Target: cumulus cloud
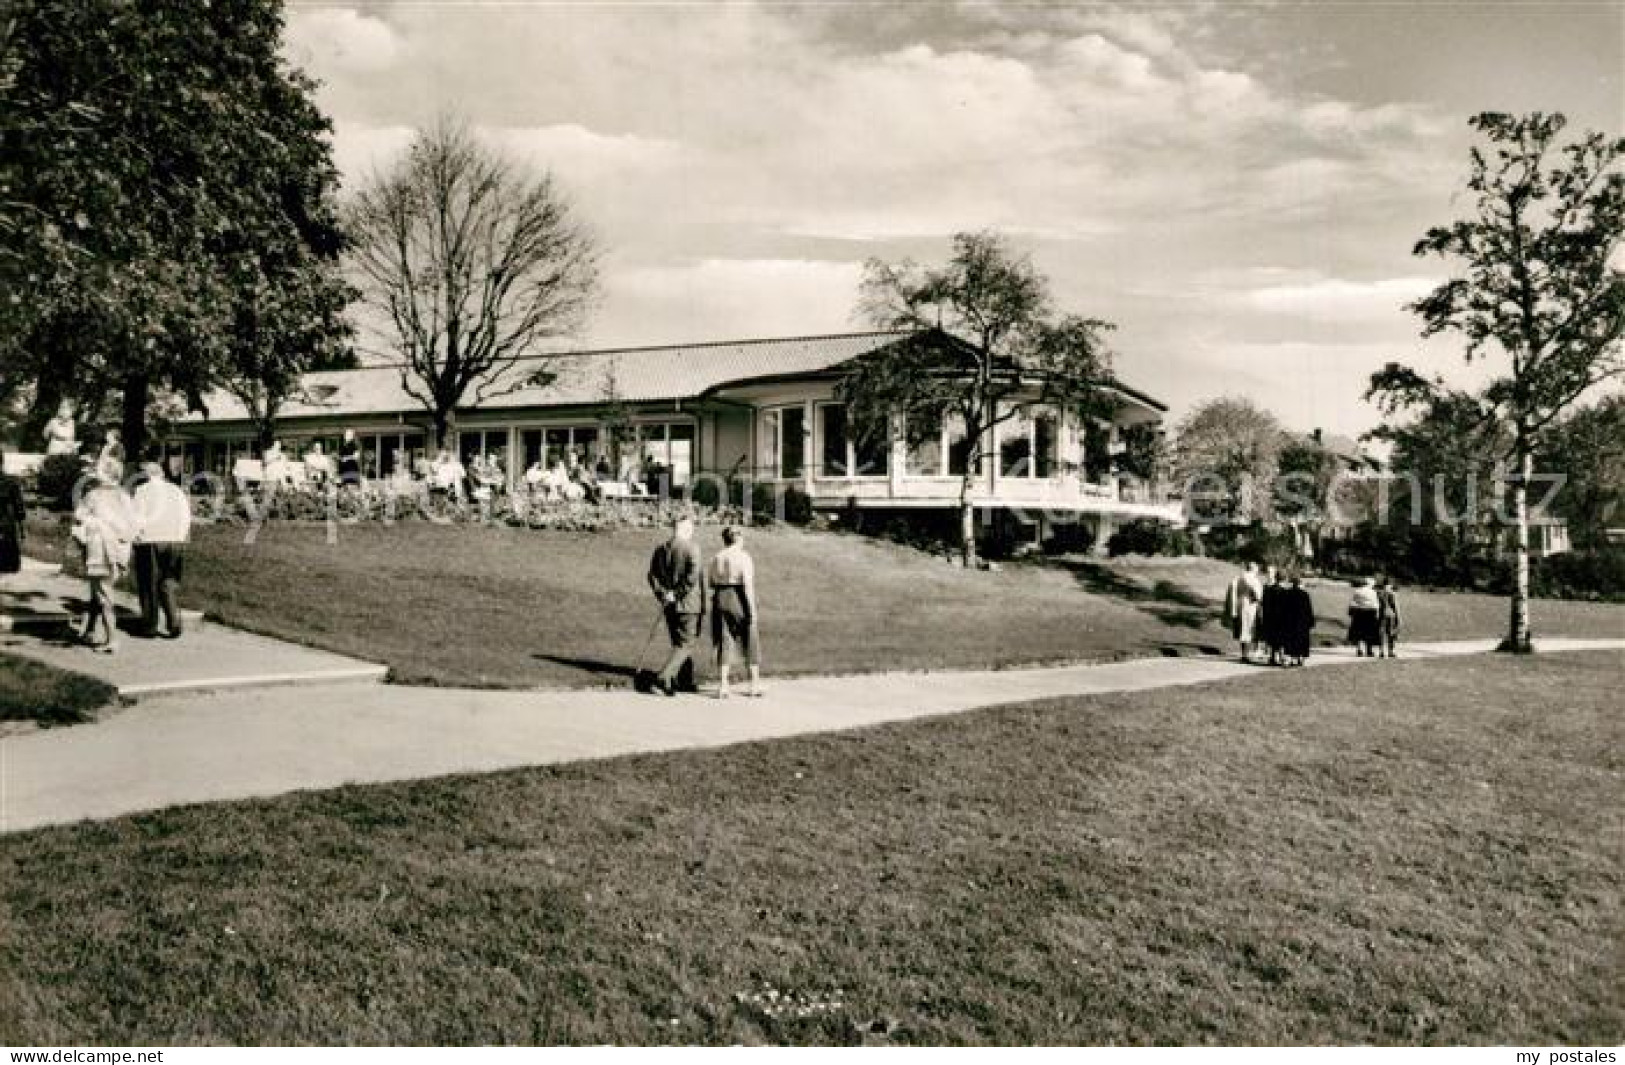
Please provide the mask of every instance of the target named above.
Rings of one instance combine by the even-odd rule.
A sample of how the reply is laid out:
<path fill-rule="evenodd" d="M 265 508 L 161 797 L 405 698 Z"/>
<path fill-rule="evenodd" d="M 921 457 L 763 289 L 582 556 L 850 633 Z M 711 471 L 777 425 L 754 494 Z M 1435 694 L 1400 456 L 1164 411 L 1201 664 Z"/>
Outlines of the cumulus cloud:
<path fill-rule="evenodd" d="M 351 8 L 293 9 L 287 19 L 284 40 L 289 57 L 299 66 L 324 71 L 336 71 L 372 74 L 389 69 L 400 60 L 404 51 L 404 41 L 385 21 Z"/>
<path fill-rule="evenodd" d="M 286 52 L 323 82 L 319 99 L 336 119 L 335 150 L 350 182 L 404 146 L 412 129 L 451 111 L 509 150 L 554 172 L 605 244 L 605 294 L 589 340 L 635 343 L 846 328 L 863 257 L 939 259 L 952 232 L 986 226 L 1006 230 L 1033 248 L 1065 307 L 1118 320 L 1124 357 L 1162 380 L 1135 379 L 1151 391 L 1223 387 L 1213 368 L 1241 359 L 1289 372 L 1291 362 L 1244 345 L 1312 345 L 1356 358 L 1360 342 L 1385 344 L 1411 326 L 1396 308 L 1419 293 L 1408 251 L 1417 234 L 1446 211 L 1463 163 L 1461 124 L 1424 100 L 1318 92 L 1299 77 L 1305 51 L 1260 46 L 1257 18 L 1232 17 L 1220 6 L 1004 5 L 966 2 L 937 5 L 729 5 L 417 4 L 293 9 Z"/>

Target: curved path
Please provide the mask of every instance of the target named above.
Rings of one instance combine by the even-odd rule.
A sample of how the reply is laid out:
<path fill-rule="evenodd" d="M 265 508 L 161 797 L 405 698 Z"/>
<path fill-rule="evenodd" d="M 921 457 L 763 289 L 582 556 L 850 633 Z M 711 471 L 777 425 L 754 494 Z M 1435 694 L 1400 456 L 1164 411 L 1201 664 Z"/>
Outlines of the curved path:
<path fill-rule="evenodd" d="M 716 746 L 956 713 L 974 708 L 1053 697 L 1135 691 L 1259 676 L 1267 670 L 1220 658 L 1163 658 L 1103 664 L 993 671 L 908 673 L 776 680 L 764 699 L 642 696 L 629 691 L 511 692 L 343 684 L 272 688 L 153 698 L 98 723 L 0 738 L 0 833 L 175 805 L 268 796 L 294 791 L 495 770 L 628 754 Z M 1410 645 L 1402 650 L 1407 659 L 1488 653 L 1492 640 Z M 1625 640 L 1543 639 L 1542 651 L 1625 649 Z M 1312 666 L 1376 666 L 1341 649 L 1316 652 Z"/>

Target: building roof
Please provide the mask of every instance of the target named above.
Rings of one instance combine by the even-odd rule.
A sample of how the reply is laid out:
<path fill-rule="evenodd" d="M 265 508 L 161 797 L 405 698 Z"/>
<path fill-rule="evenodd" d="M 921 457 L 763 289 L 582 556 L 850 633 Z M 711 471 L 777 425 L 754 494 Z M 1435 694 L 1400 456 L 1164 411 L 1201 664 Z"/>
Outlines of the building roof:
<path fill-rule="evenodd" d="M 700 399 L 725 387 L 761 379 L 790 377 L 825 372 L 908 335 L 901 332 L 858 333 L 555 353 L 521 359 L 483 390 L 483 398 L 470 397 L 466 406 L 488 411 L 521 408 L 587 406 L 607 402 L 612 381 L 615 398 L 626 403 Z M 399 362 L 347 370 L 314 372 L 305 376 L 303 394 L 287 402 L 278 413 L 278 419 L 349 415 L 391 415 L 421 411 L 421 404 L 405 389 Z M 208 422 L 246 421 L 247 412 L 237 397 L 218 389 L 205 398 Z M 1145 394 L 1114 382 L 1116 389 L 1159 410 L 1167 408 Z M 185 421 L 203 421 L 205 416 L 192 413 Z"/>

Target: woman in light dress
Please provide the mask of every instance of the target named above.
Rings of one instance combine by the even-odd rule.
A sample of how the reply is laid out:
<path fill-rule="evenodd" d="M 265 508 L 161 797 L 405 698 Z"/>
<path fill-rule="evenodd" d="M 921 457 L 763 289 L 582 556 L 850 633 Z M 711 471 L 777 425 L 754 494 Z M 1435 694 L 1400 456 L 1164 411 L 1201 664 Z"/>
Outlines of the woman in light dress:
<path fill-rule="evenodd" d="M 1257 630 L 1264 585 L 1257 562 L 1249 561 L 1228 587 L 1224 605 L 1224 620 L 1239 644 L 1241 659 L 1248 662 L 1252 661 L 1252 650 L 1258 635 Z"/>

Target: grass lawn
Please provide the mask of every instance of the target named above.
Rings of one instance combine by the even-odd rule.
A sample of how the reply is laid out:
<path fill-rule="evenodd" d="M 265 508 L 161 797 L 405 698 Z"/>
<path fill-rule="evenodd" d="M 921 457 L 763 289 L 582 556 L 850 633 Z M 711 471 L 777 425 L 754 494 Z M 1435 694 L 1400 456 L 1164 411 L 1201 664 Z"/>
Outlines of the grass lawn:
<path fill-rule="evenodd" d="M 1490 657 L 1277 673 L 1195 689 L 1054 701 L 868 730 L 728 748 L 184 809 L 0 840 L 0 1042 L 47 1044 L 179 1042 L 1109 1042 L 1618 1044 L 1625 1035 L 1619 967 L 1625 786 L 1616 654 Z"/>
<path fill-rule="evenodd" d="M 69 724 L 85 721 L 116 699 L 116 690 L 102 681 L 10 655 L 0 653 L 0 721 L 31 721 L 43 724 Z"/>
<path fill-rule="evenodd" d="M 653 531 L 586 534 L 420 524 L 340 526 L 337 543 L 328 544 L 324 526 L 280 523 L 266 527 L 248 544 L 242 528 L 201 527 L 189 555 L 184 600 L 233 625 L 386 663 L 400 682 L 473 686 L 569 686 L 626 683 L 649 631 L 655 606 L 643 582 L 648 553 L 663 535 Z M 1153 655 L 1229 653 L 1212 598 L 1229 569 L 1212 563 L 1178 564 L 1151 574 L 1082 562 L 1009 566 L 999 573 L 965 572 L 906 548 L 853 536 L 780 529 L 754 531 L 748 545 L 757 559 L 767 671 L 777 675 L 924 668 L 966 668 Z M 1479 596 L 1407 596 L 1408 639 L 1495 635 L 1504 623 L 1505 601 Z M 1625 606 L 1543 602 L 1536 614 L 1539 632 L 1588 635 L 1625 633 Z M 1319 593 L 1323 637 L 1342 635 L 1346 590 Z M 718 546 L 716 529 L 700 530 L 707 554 Z"/>

